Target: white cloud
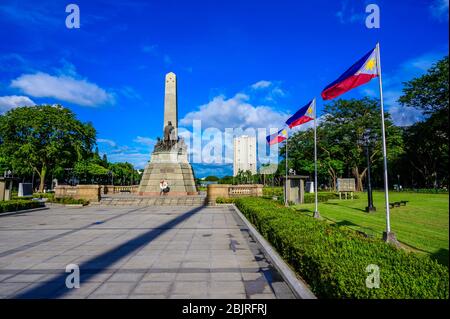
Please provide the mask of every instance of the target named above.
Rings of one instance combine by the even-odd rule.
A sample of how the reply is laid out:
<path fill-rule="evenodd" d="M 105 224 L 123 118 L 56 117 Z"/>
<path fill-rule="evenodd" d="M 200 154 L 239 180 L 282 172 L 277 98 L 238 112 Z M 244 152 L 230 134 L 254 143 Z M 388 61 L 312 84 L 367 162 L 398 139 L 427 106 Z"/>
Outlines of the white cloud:
<path fill-rule="evenodd" d="M 251 88 L 256 90 L 259 89 L 266 88 L 272 85 L 272 82 L 264 80 L 262 80 L 257 82 L 252 85 L 251 84 Z"/>
<path fill-rule="evenodd" d="M 439 21 L 443 22 L 444 21 L 448 21 L 449 1 L 450 0 L 434 0 L 430 7 L 430 10 L 433 17 Z"/>
<path fill-rule="evenodd" d="M 12 96 L 1 96 L 0 99 L 0 114 L 4 113 L 11 109 L 22 106 L 31 106 L 36 104 L 31 100 L 31 99 L 26 96 L 20 96 L 14 95 Z"/>
<path fill-rule="evenodd" d="M 201 124 L 203 128 L 213 127 L 222 130 L 226 128 L 278 128 L 283 126 L 285 121 L 288 117 L 288 113 L 279 112 L 268 106 L 261 105 L 255 106 L 248 102 L 249 96 L 238 92 L 234 97 L 228 99 L 222 95 L 214 97 L 209 103 L 200 106 L 198 111 L 194 111 L 187 114 L 180 122 L 181 125 L 191 126 L 193 120 L 202 120 Z"/>
<path fill-rule="evenodd" d="M 117 145 L 118 144 L 114 141 L 109 139 L 105 139 L 99 138 L 98 140 L 97 138 L 97 143 L 104 143 L 110 146 L 111 147 L 116 147 Z"/>
<path fill-rule="evenodd" d="M 151 146 L 155 144 L 157 142 L 153 139 L 148 137 L 145 137 L 137 136 L 133 141 L 139 144 L 145 145 L 147 146 Z"/>
<path fill-rule="evenodd" d="M 341 24 L 354 23 L 358 22 L 362 23 L 365 21 L 364 8 L 360 8 L 358 9 L 363 11 L 361 12 L 356 12 L 355 8 L 353 6 L 349 6 L 348 0 L 344 0 L 341 4 L 341 8 L 340 10 L 336 12 L 336 16 Z"/>
<path fill-rule="evenodd" d="M 83 79 L 76 79 L 73 75 L 73 69 L 71 69 L 71 75 L 60 74 L 58 75 L 52 75 L 43 72 L 39 72 L 32 74 L 24 74 L 11 82 L 11 87 L 16 88 L 33 97 L 43 97 L 52 98 L 84 106 L 89 106 L 91 107 L 108 103 L 114 103 L 114 96 L 95 84 Z"/>
<path fill-rule="evenodd" d="M 414 108 L 402 106 L 400 105 L 394 105 L 389 108 L 389 112 L 391 116 L 391 118 L 395 125 L 400 126 L 409 126 L 419 121 L 423 120 L 423 116 L 420 110 Z"/>

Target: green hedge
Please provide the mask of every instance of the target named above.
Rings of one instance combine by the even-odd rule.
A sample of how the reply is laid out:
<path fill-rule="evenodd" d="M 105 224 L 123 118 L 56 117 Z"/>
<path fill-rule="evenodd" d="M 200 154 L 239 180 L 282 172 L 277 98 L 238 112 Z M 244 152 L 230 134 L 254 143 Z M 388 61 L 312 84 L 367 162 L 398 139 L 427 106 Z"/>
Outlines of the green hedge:
<path fill-rule="evenodd" d="M 401 192 L 406 192 L 421 193 L 440 194 L 447 194 L 449 193 L 448 189 L 433 188 L 427 189 L 419 189 L 409 188 L 405 188 L 400 191 Z M 392 190 L 392 192 L 396 192 L 398 191 Z"/>
<path fill-rule="evenodd" d="M 448 268 L 439 264 L 427 256 L 418 255 L 400 250 L 378 239 L 368 239 L 353 231 L 299 214 L 289 208 L 285 208 L 272 201 L 261 198 L 239 198 L 236 202 L 237 207 L 256 227 L 263 236 L 276 248 L 279 253 L 309 284 L 316 295 L 321 298 L 449 298 L 449 277 Z M 378 265 L 380 270 L 380 288 L 369 289 L 365 286 L 366 279 L 369 274 L 365 270 L 369 264 Z"/>
<path fill-rule="evenodd" d="M 217 198 L 216 199 L 216 203 L 221 204 L 228 204 L 233 203 L 235 202 L 237 198 L 227 198 L 219 197 Z"/>
<path fill-rule="evenodd" d="M 30 209 L 35 208 L 41 207 L 44 205 L 41 203 L 36 201 L 24 200 L 11 200 L 7 201 L 0 201 L 0 213 L 10 212 L 14 211 Z"/>

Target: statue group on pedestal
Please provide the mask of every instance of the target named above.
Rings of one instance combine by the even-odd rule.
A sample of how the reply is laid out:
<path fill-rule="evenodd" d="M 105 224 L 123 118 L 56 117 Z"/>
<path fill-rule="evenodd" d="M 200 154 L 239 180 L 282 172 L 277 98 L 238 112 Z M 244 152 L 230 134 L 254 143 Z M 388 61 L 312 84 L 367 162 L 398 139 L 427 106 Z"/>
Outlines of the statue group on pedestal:
<path fill-rule="evenodd" d="M 172 124 L 170 120 L 168 123 L 164 128 L 164 136 L 162 141 L 161 138 L 157 137 L 157 142 L 155 145 L 154 152 L 165 151 L 173 151 L 171 150 L 181 151 L 185 150 L 185 147 L 184 140 L 176 135 L 175 132 L 175 128 Z"/>

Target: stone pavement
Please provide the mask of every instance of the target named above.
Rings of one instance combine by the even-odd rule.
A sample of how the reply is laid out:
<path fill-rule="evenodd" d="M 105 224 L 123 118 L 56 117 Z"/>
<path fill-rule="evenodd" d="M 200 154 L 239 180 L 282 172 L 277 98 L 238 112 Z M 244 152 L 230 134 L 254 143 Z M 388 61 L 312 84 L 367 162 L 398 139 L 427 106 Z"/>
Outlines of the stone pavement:
<path fill-rule="evenodd" d="M 247 229 L 234 210 L 228 206 L 210 207 L 142 207 L 104 207 L 98 206 L 79 208 L 54 206 L 49 209 L 0 217 L 0 298 L 294 298 L 293 294 L 276 270 L 267 261 L 259 246 L 250 236 Z M 65 284 L 68 275 L 65 271 L 67 264 L 76 264 L 80 267 L 81 279 L 80 289 L 68 289 Z"/>

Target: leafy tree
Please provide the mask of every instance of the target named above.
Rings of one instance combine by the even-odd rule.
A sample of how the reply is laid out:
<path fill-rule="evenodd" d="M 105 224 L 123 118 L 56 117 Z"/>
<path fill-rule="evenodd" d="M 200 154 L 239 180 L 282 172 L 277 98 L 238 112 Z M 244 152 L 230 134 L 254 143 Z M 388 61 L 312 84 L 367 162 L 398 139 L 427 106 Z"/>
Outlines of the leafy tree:
<path fill-rule="evenodd" d="M 355 177 L 357 190 L 362 191 L 364 179 L 367 171 L 366 164 L 365 150 L 362 144 L 364 133 L 369 129 L 374 137 L 376 137 L 372 146 L 371 161 L 374 165 L 381 163 L 382 157 L 381 127 L 380 108 L 378 100 L 367 98 L 361 99 L 337 100 L 325 106 L 325 112 L 322 123 L 317 127 L 318 171 L 319 177 L 328 174 L 333 189 L 336 187 L 336 178 L 347 172 Z M 289 168 L 295 169 L 297 173 L 312 175 L 314 171 L 314 148 L 313 129 L 303 132 L 299 132 L 290 137 L 288 142 L 289 162 Z M 402 152 L 402 139 L 401 130 L 391 122 L 389 114 L 385 114 L 386 137 L 388 156 L 388 160 L 395 160 Z M 284 172 L 284 163 L 281 164 L 279 172 Z M 284 154 L 285 150 L 283 145 L 279 153 Z"/>
<path fill-rule="evenodd" d="M 404 83 L 403 94 L 398 101 L 403 105 L 417 108 L 421 110 L 426 114 L 430 115 L 439 113 L 448 118 L 449 104 L 449 57 L 446 56 L 431 67 L 426 74 Z"/>
<path fill-rule="evenodd" d="M 408 176 L 415 172 L 419 172 L 420 178 L 416 179 L 414 184 L 418 183 L 423 184 L 428 187 L 436 187 L 440 184 L 444 185 L 448 184 L 448 123 L 449 101 L 449 58 L 447 56 L 431 67 L 426 74 L 405 83 L 405 87 L 399 101 L 402 105 L 416 108 L 422 111 L 426 117 L 424 121 L 416 123 L 404 131 L 405 147 L 405 155 L 402 159 L 399 169 L 407 170 L 402 174 Z"/>
<path fill-rule="evenodd" d="M 96 131 L 90 123 L 83 123 L 78 120 L 73 112 L 61 106 L 42 105 L 36 106 L 15 108 L 0 116 L 0 143 L 1 153 L 8 158 L 14 170 L 19 173 L 27 173 L 36 172 L 40 179 L 39 191 L 43 191 L 45 184 L 45 180 L 49 171 L 58 167 L 73 167 L 74 163 L 89 156 L 95 143 Z"/>
<path fill-rule="evenodd" d="M 234 180 L 233 176 L 225 176 L 221 178 L 218 183 L 221 184 L 233 184 L 233 178 Z"/>
<path fill-rule="evenodd" d="M 219 181 L 219 178 L 216 176 L 207 176 L 205 179 L 205 181 Z"/>

